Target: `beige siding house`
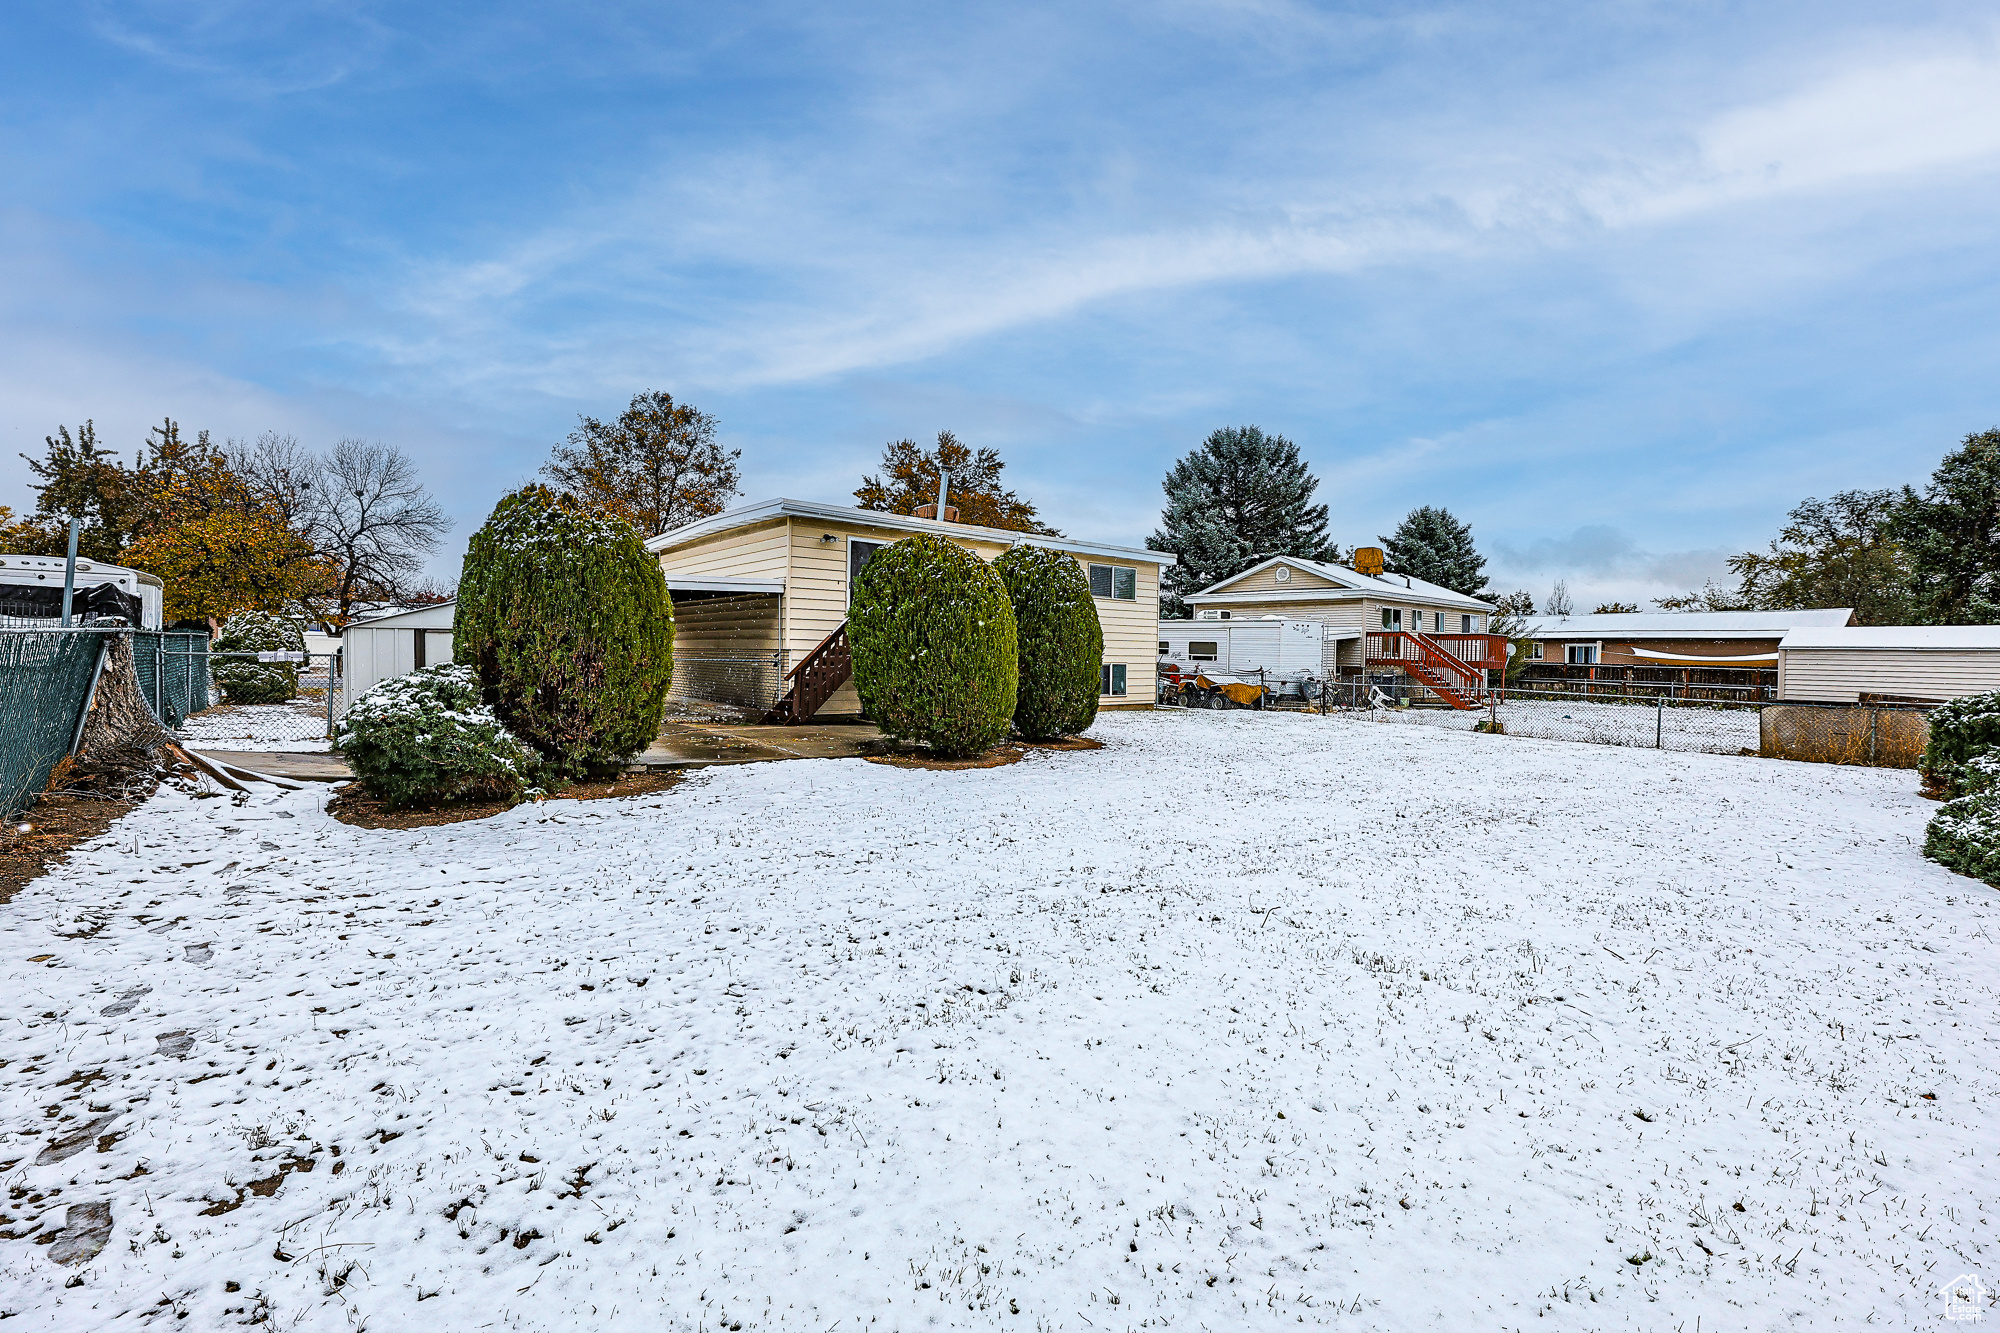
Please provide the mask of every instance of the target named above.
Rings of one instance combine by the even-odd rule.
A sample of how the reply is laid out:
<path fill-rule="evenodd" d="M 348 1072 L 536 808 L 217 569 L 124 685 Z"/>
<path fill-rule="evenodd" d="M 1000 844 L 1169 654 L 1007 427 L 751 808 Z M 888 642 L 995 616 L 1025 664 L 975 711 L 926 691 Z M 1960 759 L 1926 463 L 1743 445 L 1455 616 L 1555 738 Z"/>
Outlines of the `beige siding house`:
<path fill-rule="evenodd" d="M 936 533 L 990 561 L 1018 544 L 1059 550 L 1076 560 L 1092 585 L 1105 643 L 1100 708 L 1151 707 L 1155 696 L 1155 642 L 1160 568 L 1174 557 L 1154 551 L 780 498 L 705 518 L 653 538 L 646 544 L 658 557 L 674 599 L 677 624 L 676 693 L 740 703 L 772 702 L 769 670 L 781 679 L 846 622 L 851 577 L 876 549 L 917 533 Z M 858 714 L 861 705 L 850 680 L 818 707 L 821 714 Z"/>
<path fill-rule="evenodd" d="M 1796 629 L 1786 634 L 1778 646 L 1779 701 L 1856 703 L 1860 702 L 1943 701 L 1970 694 L 2000 690 L 2000 626 L 1857 627 L 1841 626 Z"/>
<path fill-rule="evenodd" d="M 1322 626 L 1324 673 L 1331 676 L 1363 669 L 1368 631 L 1416 631 L 1435 636 L 1486 634 L 1492 604 L 1423 581 L 1399 575 L 1368 576 L 1343 567 L 1278 556 L 1186 597 L 1195 621 L 1272 617 L 1319 622 Z M 1199 627 L 1186 621 L 1160 621 L 1157 644 L 1169 644 L 1168 655 Z"/>

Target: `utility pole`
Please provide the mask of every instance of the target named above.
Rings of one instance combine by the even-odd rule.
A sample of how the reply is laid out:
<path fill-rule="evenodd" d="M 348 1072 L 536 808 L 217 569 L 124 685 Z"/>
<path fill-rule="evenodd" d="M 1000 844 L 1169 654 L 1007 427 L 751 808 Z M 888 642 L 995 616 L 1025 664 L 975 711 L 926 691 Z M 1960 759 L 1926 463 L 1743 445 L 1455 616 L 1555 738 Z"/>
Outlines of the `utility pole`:
<path fill-rule="evenodd" d="M 69 527 L 64 591 L 60 622 L 61 627 L 68 628 L 72 626 L 72 614 L 71 605 L 74 591 L 79 537 L 79 519 L 73 516 L 70 520 Z"/>

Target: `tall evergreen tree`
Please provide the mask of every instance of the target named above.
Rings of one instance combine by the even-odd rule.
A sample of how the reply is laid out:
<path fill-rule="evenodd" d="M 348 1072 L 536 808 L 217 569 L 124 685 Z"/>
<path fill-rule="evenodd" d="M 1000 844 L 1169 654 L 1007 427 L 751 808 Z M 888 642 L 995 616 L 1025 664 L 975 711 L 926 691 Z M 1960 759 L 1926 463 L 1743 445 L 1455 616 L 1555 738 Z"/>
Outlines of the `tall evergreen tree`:
<path fill-rule="evenodd" d="M 1203 589 L 1276 555 L 1329 563 L 1340 558 L 1340 549 L 1327 539 L 1328 507 L 1310 503 L 1318 484 L 1290 440 L 1247 426 L 1216 430 L 1198 448 L 1174 464 L 1163 484 L 1168 500 L 1160 529 L 1146 540 L 1149 549 L 1174 553 L 1179 563 L 1162 571 L 1162 612 L 1171 618 L 1188 616 L 1185 594 Z"/>
<path fill-rule="evenodd" d="M 1470 527 L 1440 507 L 1424 506 L 1410 512 L 1391 536 L 1380 538 L 1384 548 L 1386 571 L 1424 580 L 1468 596 L 1479 596 L 1489 582 L 1481 572 L 1487 560 L 1477 552 Z"/>
<path fill-rule="evenodd" d="M 1886 489 L 1840 491 L 1827 500 L 1809 498 L 1794 508 L 1767 552 L 1748 551 L 1729 558 L 1729 566 L 1741 581 L 1736 600 L 1748 609 L 1763 610 L 1852 607 L 1859 625 L 1907 624 L 1911 613 L 1909 575 L 1904 554 L 1889 532 L 1904 502 L 1904 490 Z"/>
<path fill-rule="evenodd" d="M 1921 495 L 1907 487 L 1888 531 L 1907 561 L 1915 620 L 1931 624 L 2000 623 L 2000 428 L 1966 436 L 1959 449 L 1945 457 Z"/>

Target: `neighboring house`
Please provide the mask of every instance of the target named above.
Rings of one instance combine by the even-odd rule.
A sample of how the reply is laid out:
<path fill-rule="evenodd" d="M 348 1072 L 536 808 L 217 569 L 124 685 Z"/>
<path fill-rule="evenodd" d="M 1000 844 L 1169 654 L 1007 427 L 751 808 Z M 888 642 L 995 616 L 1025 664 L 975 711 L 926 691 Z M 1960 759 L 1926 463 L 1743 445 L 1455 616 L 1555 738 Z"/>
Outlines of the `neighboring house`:
<path fill-rule="evenodd" d="M 675 691 L 683 696 L 778 707 L 778 715 L 798 722 L 819 714 L 858 714 L 861 705 L 849 675 L 844 629 L 853 578 L 876 550 L 915 533 L 936 533 L 990 561 L 1018 544 L 1035 545 L 1062 552 L 1077 560 L 1091 586 L 1105 641 L 1100 680 L 1100 708 L 1151 707 L 1155 696 L 1155 638 L 1160 568 L 1175 558 L 1162 552 L 779 498 L 701 519 L 650 539 L 673 596 L 676 622 Z"/>
<path fill-rule="evenodd" d="M 1195 621 L 1274 617 L 1318 622 L 1322 627 L 1323 673 L 1328 676 L 1358 673 L 1373 664 L 1401 669 L 1398 635 L 1416 633 L 1443 640 L 1487 634 L 1492 604 L 1421 580 L 1399 575 L 1368 576 L 1341 566 L 1276 556 L 1187 597 Z M 1176 646 L 1199 628 L 1185 621 L 1160 621 L 1158 642 Z M 1475 648 L 1469 642 L 1447 649 L 1467 661 L 1481 662 L 1485 645 Z"/>
<path fill-rule="evenodd" d="M 453 632 L 455 601 L 387 614 L 351 624 L 338 642 L 341 687 L 337 715 L 343 715 L 351 703 L 379 682 L 425 667 L 446 664 L 454 660 Z"/>
<path fill-rule="evenodd" d="M 1837 626 L 1794 629 L 1785 635 L 1778 647 L 1778 697 L 1780 701 L 1859 703 L 1940 702 L 1969 694 L 2000 690 L 2000 626 Z"/>
<path fill-rule="evenodd" d="M 1607 665 L 1768 669 L 1777 667 L 1779 643 L 1791 630 L 1847 626 L 1854 616 L 1850 608 L 1768 612 L 1662 612 L 1597 614 L 1533 620 L 1526 631 L 1529 663 L 1575 666 Z"/>

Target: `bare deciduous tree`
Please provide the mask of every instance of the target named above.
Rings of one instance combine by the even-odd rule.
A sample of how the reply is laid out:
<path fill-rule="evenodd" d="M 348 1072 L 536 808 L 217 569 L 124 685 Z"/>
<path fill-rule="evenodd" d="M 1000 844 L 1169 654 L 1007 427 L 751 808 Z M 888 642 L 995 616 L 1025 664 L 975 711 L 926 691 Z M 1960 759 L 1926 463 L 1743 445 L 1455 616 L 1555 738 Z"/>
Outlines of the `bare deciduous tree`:
<path fill-rule="evenodd" d="M 417 479 L 414 463 L 396 447 L 351 438 L 340 440 L 320 462 L 309 526 L 319 551 L 336 562 L 338 573 L 328 620 L 344 630 L 356 602 L 398 599 L 423 567 L 422 556 L 438 547 L 451 522 Z"/>

